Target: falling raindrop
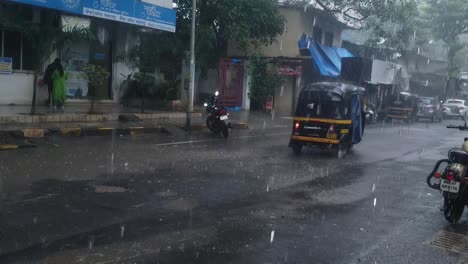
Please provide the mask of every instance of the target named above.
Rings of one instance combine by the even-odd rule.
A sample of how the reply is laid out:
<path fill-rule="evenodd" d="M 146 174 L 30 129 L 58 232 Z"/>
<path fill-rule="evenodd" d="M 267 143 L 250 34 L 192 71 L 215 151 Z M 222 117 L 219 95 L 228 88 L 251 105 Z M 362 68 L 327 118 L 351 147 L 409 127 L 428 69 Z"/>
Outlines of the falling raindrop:
<path fill-rule="evenodd" d="M 121 238 L 123 238 L 125 230 L 125 226 L 123 225 L 121 225 L 120 228 L 120 234 Z"/>
<path fill-rule="evenodd" d="M 316 24 L 316 18 L 314 16 L 313 25 L 314 27 Z"/>
<path fill-rule="evenodd" d="M 266 191 L 269 192 L 269 188 L 270 188 L 268 184 L 267 187 Z"/>
<path fill-rule="evenodd" d="M 374 198 L 374 208 L 376 206 L 377 202 L 377 198 Z"/>
<path fill-rule="evenodd" d="M 114 172 L 114 154 L 112 151 L 111 158 L 111 167 L 110 165 L 111 169 L 111 176 L 113 176 Z"/>
<path fill-rule="evenodd" d="M 430 64 L 430 59 L 428 59 L 427 62 L 427 64 Z"/>
<path fill-rule="evenodd" d="M 94 245 L 94 237 L 93 236 L 91 237 L 90 238 L 88 242 L 88 248 L 90 251 L 93 247 Z"/>
<path fill-rule="evenodd" d="M 36 224 L 37 222 L 37 218 L 35 216 L 33 219 L 33 223 Z"/>
<path fill-rule="evenodd" d="M 376 185 L 374 183 L 372 186 L 372 191 L 373 193 L 376 189 Z"/>
<path fill-rule="evenodd" d="M 271 230 L 270 243 L 273 243 L 275 234 L 275 233 L 274 229 L 272 232 Z"/>

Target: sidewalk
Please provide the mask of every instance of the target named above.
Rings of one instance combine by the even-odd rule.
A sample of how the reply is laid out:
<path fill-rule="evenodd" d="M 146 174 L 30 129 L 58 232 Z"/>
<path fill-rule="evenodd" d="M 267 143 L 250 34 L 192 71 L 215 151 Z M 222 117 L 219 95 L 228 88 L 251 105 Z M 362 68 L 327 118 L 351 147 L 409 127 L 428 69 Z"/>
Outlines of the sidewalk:
<path fill-rule="evenodd" d="M 140 119 L 145 120 L 185 118 L 186 114 L 182 112 L 169 112 L 148 110 L 143 114 L 141 114 L 139 109 L 126 107 L 113 103 L 97 103 L 93 114 L 89 114 L 89 104 L 83 103 L 71 103 L 66 106 L 64 111 L 54 111 L 52 108 L 44 106 L 38 106 L 36 109 L 36 115 L 30 116 L 30 106 L 0 106 L 0 124 L 3 128 L 4 125 L 14 125 L 26 123 L 28 124 L 35 123 L 57 123 L 61 122 L 66 123 L 73 123 L 118 121 L 120 115 L 134 115 Z M 195 113 L 194 116 L 202 116 L 198 113 Z"/>
<path fill-rule="evenodd" d="M 56 113 L 45 107 L 39 107 L 38 112 L 43 114 L 38 116 L 22 115 L 22 111 L 30 110 L 25 106 L 0 106 L 0 151 L 21 148 L 28 148 L 32 146 L 11 139 L 41 138 L 52 135 L 65 136 L 98 136 L 117 135 L 121 136 L 160 133 L 169 133 L 173 127 L 183 128 L 186 123 L 186 113 L 178 112 L 158 112 L 138 114 L 136 109 L 124 108 L 114 104 L 102 104 L 96 106 L 96 111 L 103 114 L 87 114 L 82 112 L 88 109 L 86 105 L 71 105 L 64 113 Z M 234 129 L 266 130 L 264 129 L 289 127 L 291 122 L 290 118 L 276 118 L 270 114 L 260 112 L 240 111 L 236 112 L 231 111 L 229 121 Z M 194 113 L 192 117 L 192 128 L 196 131 L 205 128 L 206 113 Z M 2 123 L 2 118 L 8 122 Z"/>

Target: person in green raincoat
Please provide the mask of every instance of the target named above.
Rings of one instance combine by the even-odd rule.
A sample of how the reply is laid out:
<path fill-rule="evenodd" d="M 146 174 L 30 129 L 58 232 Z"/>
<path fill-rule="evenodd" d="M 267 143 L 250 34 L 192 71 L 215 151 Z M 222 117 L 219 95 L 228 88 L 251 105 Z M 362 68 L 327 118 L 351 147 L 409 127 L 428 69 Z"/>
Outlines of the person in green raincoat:
<path fill-rule="evenodd" d="M 67 95 L 66 94 L 66 87 L 67 73 L 65 73 L 64 69 L 59 60 L 56 65 L 56 67 L 53 73 L 52 72 L 53 90 L 53 100 L 54 108 L 58 108 L 62 110 L 64 109 L 64 104 L 66 100 Z"/>

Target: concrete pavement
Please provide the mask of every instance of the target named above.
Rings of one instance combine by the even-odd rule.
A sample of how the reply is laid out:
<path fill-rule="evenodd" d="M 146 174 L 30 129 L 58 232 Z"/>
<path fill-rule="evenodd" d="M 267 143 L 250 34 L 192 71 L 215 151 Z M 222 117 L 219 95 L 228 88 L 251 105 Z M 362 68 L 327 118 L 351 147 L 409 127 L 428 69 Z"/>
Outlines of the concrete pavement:
<path fill-rule="evenodd" d="M 309 150 L 297 158 L 287 147 L 290 128 L 280 124 L 254 130 L 234 130 L 227 141 L 202 130 L 193 134 L 180 133 L 116 137 L 70 138 L 54 137 L 36 140 L 37 148 L 0 153 L 2 207 L 0 219 L 2 263 L 464 263 L 466 255 L 431 246 L 431 242 L 441 231 L 468 235 L 467 219 L 455 227 L 447 225 L 439 211 L 441 195 L 425 186 L 425 178 L 437 159 L 444 158 L 449 147 L 460 145 L 465 133 L 445 129 L 443 125 L 418 123 L 413 125 L 376 126 L 367 130 L 364 141 L 345 159 L 338 161 L 331 156 L 316 150 Z"/>

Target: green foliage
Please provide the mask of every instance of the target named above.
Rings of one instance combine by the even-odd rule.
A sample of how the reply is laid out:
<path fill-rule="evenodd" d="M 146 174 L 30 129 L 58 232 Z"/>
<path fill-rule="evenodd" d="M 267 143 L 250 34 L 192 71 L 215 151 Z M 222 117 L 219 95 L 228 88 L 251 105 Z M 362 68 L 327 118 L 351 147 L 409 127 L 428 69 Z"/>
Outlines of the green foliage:
<path fill-rule="evenodd" d="M 88 94 L 94 97 L 95 95 L 95 89 L 105 84 L 106 80 L 110 77 L 110 73 L 108 72 L 102 67 L 98 65 L 91 64 L 87 64 L 82 68 L 82 72 L 80 77 L 88 81 L 89 90 Z"/>
<path fill-rule="evenodd" d="M 248 70 L 251 77 L 251 88 L 250 97 L 252 101 L 252 108 L 257 109 L 261 109 L 266 102 L 268 96 L 273 96 L 274 94 L 275 88 L 279 87 L 283 84 L 284 80 L 283 76 L 279 75 L 278 71 L 278 67 L 277 63 L 270 59 L 263 57 L 259 55 L 255 55 L 249 60 Z"/>
<path fill-rule="evenodd" d="M 128 76 L 126 81 L 127 83 L 127 88 L 122 98 L 124 102 L 132 98 L 150 99 L 168 101 L 177 100 L 180 98 L 179 87 L 180 81 L 170 81 L 160 80 L 155 74 L 141 73 L 137 72 Z"/>
<path fill-rule="evenodd" d="M 220 57 L 224 55 L 228 40 L 235 40 L 243 49 L 250 45 L 271 44 L 277 36 L 283 32 L 285 22 L 283 17 L 279 14 L 278 1 L 274 0 L 205 0 L 203 1 L 198 1 L 197 16 L 197 40 L 196 44 L 197 66 L 203 70 L 216 66 Z M 178 25 L 177 38 L 186 45 L 184 50 L 188 50 L 190 35 L 192 0 L 176 0 Z"/>
<path fill-rule="evenodd" d="M 426 39 L 424 40 L 430 39 L 443 40 L 448 48 L 448 57 L 449 65 L 448 74 L 450 78 L 458 78 L 459 76 L 461 66 L 460 61 L 457 57 L 462 54 L 464 54 L 463 49 L 465 49 L 467 43 L 460 39 L 460 35 L 468 33 L 468 17 L 467 13 L 468 7 L 468 2 L 465 0 L 426 0 L 422 5 L 422 14 L 421 27 L 424 31 Z"/>
<path fill-rule="evenodd" d="M 54 24 L 53 21 L 46 21 L 42 23 L 34 23 L 26 19 L 26 14 L 21 11 L 23 10 L 16 10 L 16 6 L 8 6 L 0 15 L 0 28 L 21 32 L 29 43 L 31 50 L 34 72 L 33 97 L 31 110 L 31 114 L 35 114 L 35 107 L 37 84 L 37 80 L 39 76 L 44 70 L 45 65 L 55 51 L 60 50 L 66 45 L 81 39 L 90 40 L 95 39 L 94 35 L 90 30 L 76 27 L 64 29 Z"/>
<path fill-rule="evenodd" d="M 415 19 L 418 17 L 417 0 L 390 0 L 386 1 L 382 0 L 313 0 L 313 7 L 319 8 L 337 16 L 355 28 L 366 29 L 370 32 L 372 32 L 372 36 L 368 44 L 373 46 L 385 39 L 385 47 L 401 50 L 405 49 L 410 42 L 410 36 L 412 36 L 416 25 Z M 286 4 L 296 5 L 301 6 L 306 5 L 310 5 L 311 1 L 303 0 L 287 0 Z"/>
<path fill-rule="evenodd" d="M 138 32 L 138 44 L 129 51 L 129 52 L 118 57 L 119 61 L 123 62 L 131 68 L 139 71 L 128 76 L 127 81 L 127 89 L 124 94 L 122 100 L 125 101 L 131 98 L 140 98 L 141 102 L 141 111 L 144 112 L 144 103 L 145 99 L 166 100 L 176 100 L 180 97 L 178 91 L 178 76 L 181 66 L 177 61 L 181 61 L 181 57 L 179 57 L 178 52 L 175 48 L 177 42 L 173 36 L 165 33 L 157 34 L 150 32 Z M 155 73 L 160 72 L 163 77 Z"/>

